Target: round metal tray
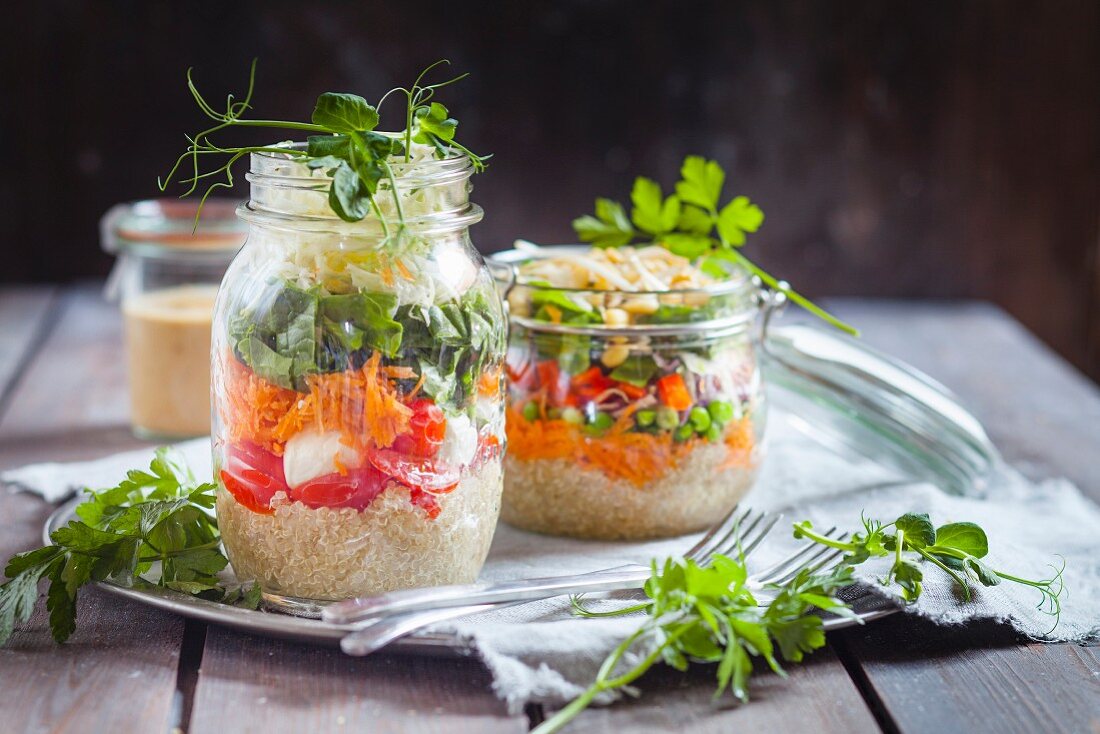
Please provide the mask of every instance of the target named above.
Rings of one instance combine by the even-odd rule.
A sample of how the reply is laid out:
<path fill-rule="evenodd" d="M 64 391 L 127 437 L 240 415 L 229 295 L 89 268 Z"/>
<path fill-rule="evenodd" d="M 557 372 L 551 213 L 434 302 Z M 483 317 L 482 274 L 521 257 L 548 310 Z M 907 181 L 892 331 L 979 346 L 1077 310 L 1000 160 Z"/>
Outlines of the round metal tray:
<path fill-rule="evenodd" d="M 319 620 L 292 616 L 262 610 L 251 610 L 210 601 L 167 589 L 138 589 L 102 582 L 97 585 L 108 593 L 191 618 L 259 635 L 327 646 L 337 646 L 342 637 L 353 630 L 350 626 L 327 623 Z M 421 632 L 398 640 L 385 648 L 385 652 L 436 657 L 451 657 L 475 654 L 477 649 L 455 633 Z M 870 593 L 863 592 L 846 599 L 856 614 L 856 619 L 823 614 L 825 631 L 832 631 L 875 620 L 899 610 L 890 600 Z M 78 497 L 63 504 L 47 520 L 43 529 L 43 542 L 49 545 L 51 533 L 75 518 L 74 509 L 82 500 Z M 532 623 L 532 634 L 537 634 L 538 623 Z"/>

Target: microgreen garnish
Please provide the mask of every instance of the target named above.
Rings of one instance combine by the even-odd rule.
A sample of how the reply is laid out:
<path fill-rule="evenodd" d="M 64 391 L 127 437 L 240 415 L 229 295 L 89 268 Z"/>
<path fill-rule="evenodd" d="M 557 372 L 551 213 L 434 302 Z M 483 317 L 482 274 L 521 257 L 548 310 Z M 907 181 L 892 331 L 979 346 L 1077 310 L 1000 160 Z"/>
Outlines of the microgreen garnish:
<path fill-rule="evenodd" d="M 991 567 L 984 561 L 989 549 L 986 533 L 979 525 L 971 522 L 957 522 L 935 527 L 927 514 L 906 513 L 887 525 L 867 517 L 862 518 L 864 529 L 852 535 L 851 540 L 841 541 L 817 533 L 808 520 L 793 525 L 795 538 L 804 538 L 846 552 L 845 561 L 848 566 L 860 564 L 873 557 L 893 557 L 894 561 L 883 583 L 897 582 L 904 600 L 913 602 L 922 594 L 923 571 L 921 561 L 927 561 L 953 578 L 965 602 L 971 599 L 971 585 L 996 586 L 1003 580 L 1035 588 L 1042 595 L 1037 608 L 1055 618 L 1053 630 L 1057 625 L 1061 610 L 1060 597 L 1064 589 L 1063 582 L 1064 560 L 1049 579 L 1031 580 Z"/>
<path fill-rule="evenodd" d="M 631 193 L 632 208 L 629 217 L 620 202 L 605 198 L 596 199 L 594 215 L 581 216 L 573 221 L 573 226 L 581 240 L 599 247 L 618 247 L 638 241 L 660 244 L 676 254 L 698 261 L 705 272 L 716 277 L 728 276 L 732 267 L 742 267 L 757 277 L 765 284 L 832 325 L 851 334 L 859 334 L 855 328 L 835 317 L 764 270 L 746 257 L 741 250 L 749 234 L 756 232 L 765 220 L 762 210 L 745 196 L 737 196 L 720 207 L 726 174 L 717 162 L 697 156 L 687 156 L 681 166 L 681 178 L 675 185 L 673 193 L 666 197 L 658 183 L 646 177 L 636 177 Z"/>
<path fill-rule="evenodd" d="M 75 511 L 78 518 L 51 533 L 52 544 L 11 557 L 4 571 L 9 580 L 0 587 L 0 646 L 8 640 L 15 624 L 29 620 L 38 596 L 39 580 L 50 580 L 46 602 L 53 638 L 62 643 L 74 632 L 78 589 L 91 582 L 106 581 L 125 586 L 156 586 L 254 609 L 258 606 L 260 590 L 256 583 L 247 588 L 222 586 L 216 575 L 229 563 L 221 551 L 217 523 L 210 512 L 215 502 L 215 484 L 198 483 L 177 452 L 161 447 L 147 471 L 134 470 L 116 487 L 92 493 Z"/>
<path fill-rule="evenodd" d="M 386 93 L 403 92 L 407 98 L 404 131 L 377 132 L 381 117 L 377 107 L 356 94 L 327 92 L 318 96 L 310 122 L 248 119 L 243 116 L 252 106 L 256 67 L 255 59 L 251 65 L 247 92 L 241 101 L 229 94 L 224 111 L 216 110 L 196 88 L 190 68 L 187 73 L 187 85 L 199 109 L 218 124 L 187 137 L 188 146 L 164 179 L 158 179 L 158 185 L 163 192 L 185 164 L 190 164 L 191 175 L 178 180 L 187 187 L 181 197 L 195 193 L 203 181 L 214 179 L 203 192 L 198 209 L 216 189 L 234 186 L 232 167 L 241 158 L 252 153 L 280 154 L 300 159 L 313 169 L 325 169 L 332 178 L 329 203 L 334 212 L 345 221 L 360 221 L 373 211 L 388 234 L 389 230 L 374 198 L 381 180 L 389 179 L 400 223 L 405 224 L 390 162 L 402 156 L 409 162 L 412 142 L 433 145 L 437 158 L 443 159 L 456 153 L 468 157 L 476 171 L 483 171 L 488 157 L 475 154 L 454 139 L 458 121 L 450 117 L 446 107 L 431 100 L 436 90 L 462 79 L 465 74 L 437 84 L 421 85 L 426 73 L 449 61 L 441 60 L 425 68 L 410 89 L 396 88 Z M 310 133 L 304 149 L 272 143 L 248 146 L 222 146 L 214 141 L 214 135 L 233 127 L 271 128 Z M 210 170 L 202 171 L 201 161 L 212 154 L 222 162 Z"/>
<path fill-rule="evenodd" d="M 762 658 L 775 673 L 786 675 L 778 659 L 797 664 L 808 653 L 826 644 L 821 618 L 809 612 L 817 609 L 854 617 L 850 609 L 834 595 L 836 590 L 851 583 L 851 568 L 818 576 L 805 568 L 788 584 L 767 587 L 761 592 L 772 600 L 763 605 L 747 586 L 748 576 L 743 560 L 717 555 L 705 567 L 687 559 L 669 558 L 660 569 L 654 560 L 653 573 L 645 587 L 647 602 L 612 612 L 591 612 L 577 599 L 573 607 L 583 616 L 617 616 L 644 611 L 647 619 L 606 657 L 592 685 L 581 695 L 536 728 L 534 734 L 558 731 L 605 691 L 625 689 L 661 660 L 679 670 L 686 670 L 690 662 L 718 663 L 716 699 L 728 690 L 742 702 L 749 700 L 747 682 L 752 672 L 752 657 Z M 645 654 L 638 663 L 624 671 L 619 669 L 626 655 L 636 648 Z"/>

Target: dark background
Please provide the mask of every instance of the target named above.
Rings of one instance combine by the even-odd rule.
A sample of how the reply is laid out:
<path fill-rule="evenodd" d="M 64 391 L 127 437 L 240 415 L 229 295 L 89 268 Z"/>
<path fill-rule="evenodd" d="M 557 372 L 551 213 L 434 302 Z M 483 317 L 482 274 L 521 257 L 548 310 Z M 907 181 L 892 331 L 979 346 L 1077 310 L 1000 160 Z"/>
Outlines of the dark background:
<path fill-rule="evenodd" d="M 751 256 L 811 294 L 990 299 L 1003 306 L 1076 364 L 1097 377 L 1100 368 L 1100 4 L 1094 2 L 809 0 L 706 3 L 582 2 L 531 3 L 371 2 L 110 3 L 73 1 L 20 3 L 6 10 L 0 53 L 0 124 L 8 173 L 0 178 L 4 256 L 0 281 L 61 281 L 105 275 L 111 261 L 98 250 L 97 219 L 113 202 L 156 195 L 155 181 L 203 122 L 184 86 L 184 69 L 193 64 L 199 86 L 215 99 L 244 88 L 250 58 L 261 57 L 254 114 L 268 118 L 306 119 L 320 90 L 356 91 L 373 100 L 393 85 L 410 83 L 419 68 L 443 56 L 473 77 L 439 97 L 461 121 L 459 138 L 476 150 L 496 153 L 488 173 L 476 180 L 475 198 L 488 213 L 472 234 L 484 252 L 507 247 L 517 235 L 545 243 L 571 240 L 570 220 L 603 194 L 625 199 L 633 176 L 647 173 L 669 186 L 685 153 L 716 157 L 728 170 L 727 192 L 749 194 L 768 214 L 764 228 L 749 243 Z"/>

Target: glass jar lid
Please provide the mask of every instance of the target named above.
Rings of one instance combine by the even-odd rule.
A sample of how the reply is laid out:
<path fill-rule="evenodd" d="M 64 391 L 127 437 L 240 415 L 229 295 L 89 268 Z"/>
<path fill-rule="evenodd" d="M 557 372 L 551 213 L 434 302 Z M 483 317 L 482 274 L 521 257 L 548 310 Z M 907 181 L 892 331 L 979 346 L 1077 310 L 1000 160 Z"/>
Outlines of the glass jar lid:
<path fill-rule="evenodd" d="M 144 257 L 166 259 L 223 259 L 227 261 L 239 250 L 247 234 L 247 224 L 239 220 L 235 212 L 239 201 L 214 198 L 208 199 L 202 209 L 201 216 L 196 223 L 199 201 L 164 198 L 116 204 L 100 220 L 102 248 L 107 252 L 114 254 L 132 254 Z"/>
<path fill-rule="evenodd" d="M 799 324 L 766 327 L 761 353 L 765 380 L 775 402 L 793 414 L 793 426 L 831 449 L 856 453 L 900 472 L 904 477 L 929 482 L 950 494 L 983 495 L 1003 461 L 977 418 L 966 409 L 949 389 L 911 366 L 886 355 L 847 335 Z"/>

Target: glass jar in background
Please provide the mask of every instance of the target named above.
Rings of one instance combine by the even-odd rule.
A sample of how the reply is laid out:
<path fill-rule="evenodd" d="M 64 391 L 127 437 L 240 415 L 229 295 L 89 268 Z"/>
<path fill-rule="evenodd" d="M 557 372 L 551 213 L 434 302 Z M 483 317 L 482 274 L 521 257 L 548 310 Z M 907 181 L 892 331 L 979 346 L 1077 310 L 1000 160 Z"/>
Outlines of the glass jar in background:
<path fill-rule="evenodd" d="M 218 301 L 213 332 L 214 464 L 218 484 L 217 515 L 226 551 L 238 578 L 258 581 L 268 606 L 295 614 L 316 615 L 325 602 L 406 588 L 474 582 L 485 560 L 499 514 L 504 436 L 503 362 L 507 324 L 501 299 L 481 258 L 470 242 L 468 228 L 482 218 L 481 209 L 469 201 L 471 165 L 466 157 L 391 163 L 393 178 L 379 183 L 376 212 L 357 222 L 341 221 L 329 207 L 329 176 L 287 157 L 253 153 L 250 170 L 251 200 L 238 211 L 250 226 L 247 242 L 228 271 Z"/>
<path fill-rule="evenodd" d="M 755 345 L 760 289 L 747 275 L 701 289 L 653 291 L 579 290 L 517 280 L 515 268 L 533 256 L 528 250 L 495 254 L 490 262 L 506 265 L 497 279 L 508 294 L 510 330 L 506 367 L 509 385 L 503 520 L 520 528 L 549 534 L 600 539 L 641 539 L 677 535 L 704 529 L 726 514 L 753 487 L 761 459 L 765 417 L 764 393 Z M 542 256 L 584 252 L 584 248 L 538 248 Z"/>
<path fill-rule="evenodd" d="M 155 441 L 207 435 L 210 430 L 210 378 L 209 361 L 211 324 L 217 290 L 228 265 L 245 238 L 245 226 L 235 216 L 236 201 L 208 200 L 195 229 L 196 202 L 161 199 L 118 204 L 100 220 L 103 249 L 119 257 L 106 286 L 107 298 L 120 301 L 123 317 L 129 381 L 132 427 L 136 435 Z"/>

